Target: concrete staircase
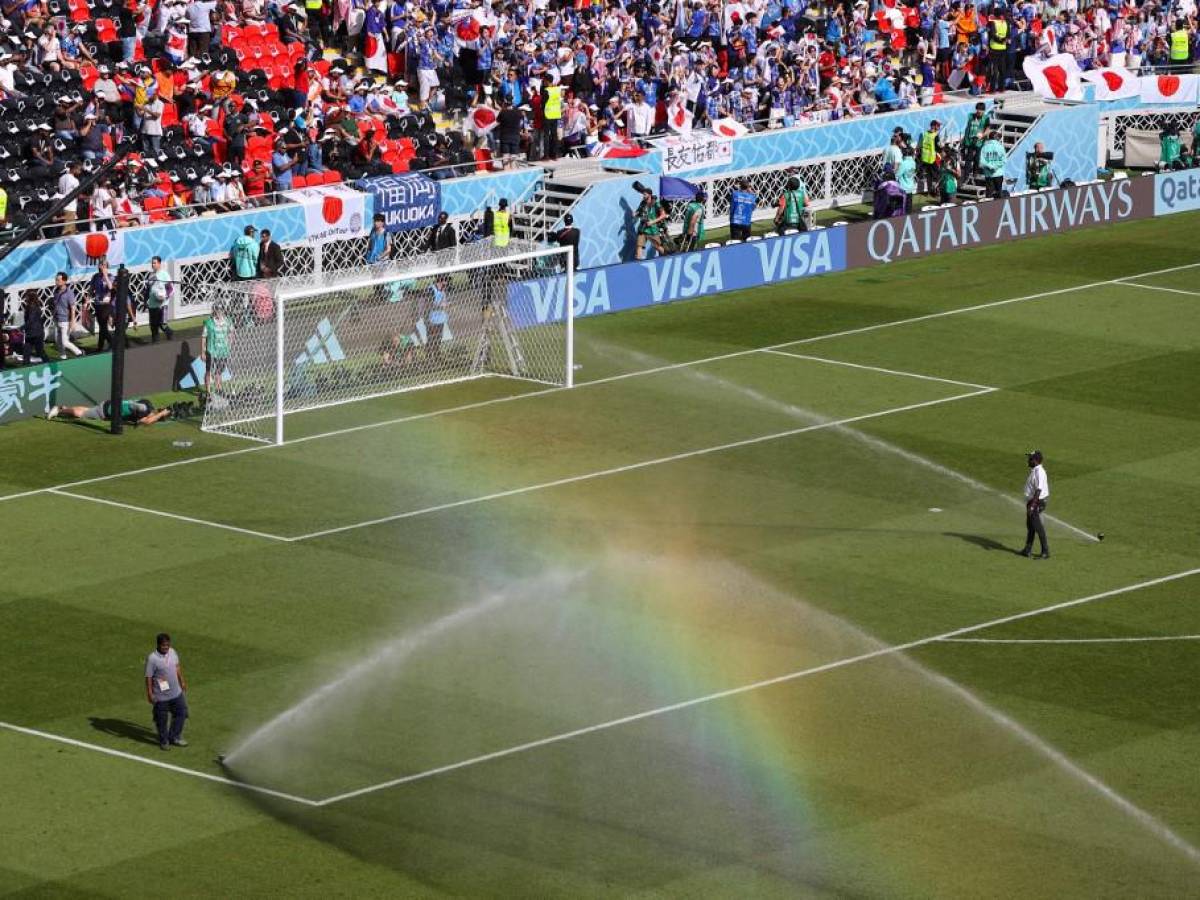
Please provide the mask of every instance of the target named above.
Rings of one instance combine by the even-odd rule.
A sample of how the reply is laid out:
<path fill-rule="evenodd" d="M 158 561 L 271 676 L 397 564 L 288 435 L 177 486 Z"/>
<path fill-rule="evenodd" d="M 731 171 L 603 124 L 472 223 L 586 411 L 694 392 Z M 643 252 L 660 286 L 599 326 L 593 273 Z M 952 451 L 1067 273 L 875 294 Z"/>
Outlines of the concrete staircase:
<path fill-rule="evenodd" d="M 560 160 L 542 162 L 546 175 L 539 190 L 513 216 L 512 229 L 514 237 L 532 241 L 544 241 L 549 233 L 561 227 L 561 219 L 575 207 L 592 184 L 611 178 L 622 177 L 623 173 L 609 171 L 600 167 L 598 160 L 565 158 Z"/>
<path fill-rule="evenodd" d="M 1026 102 L 1018 105 L 1010 103 L 993 112 L 991 119 L 992 127 L 999 129 L 1001 142 L 1005 145 L 1006 154 L 1011 156 L 1024 137 L 1034 126 L 1044 114 L 1054 108 L 1047 104 Z M 958 200 L 982 200 L 986 195 L 986 187 L 980 172 L 976 171 L 970 178 L 961 180 L 957 196 Z"/>

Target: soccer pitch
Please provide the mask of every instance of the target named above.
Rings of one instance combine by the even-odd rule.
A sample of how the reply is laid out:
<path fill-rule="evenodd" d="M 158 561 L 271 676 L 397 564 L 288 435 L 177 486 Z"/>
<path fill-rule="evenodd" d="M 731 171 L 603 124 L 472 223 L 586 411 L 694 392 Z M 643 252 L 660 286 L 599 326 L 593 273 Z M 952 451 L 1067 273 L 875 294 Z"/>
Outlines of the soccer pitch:
<path fill-rule="evenodd" d="M 0 429 L 0 503 L 9 569 L 0 609 L 0 895 L 113 898 L 156 887 L 178 896 L 1195 897 L 1200 879 L 1200 705 L 1200 545 L 1200 261 L 1194 243 L 1200 213 L 1097 229 L 578 322 L 578 386 L 567 391 L 495 378 L 290 416 L 286 446 L 253 445 L 173 422 L 111 437 L 83 423 L 32 421 Z M 171 631 L 190 683 L 189 747 L 159 751 L 143 693 L 142 664 L 157 631 Z M 1024 451 L 1041 448 L 1051 480 L 1050 561 L 1022 559 Z"/>

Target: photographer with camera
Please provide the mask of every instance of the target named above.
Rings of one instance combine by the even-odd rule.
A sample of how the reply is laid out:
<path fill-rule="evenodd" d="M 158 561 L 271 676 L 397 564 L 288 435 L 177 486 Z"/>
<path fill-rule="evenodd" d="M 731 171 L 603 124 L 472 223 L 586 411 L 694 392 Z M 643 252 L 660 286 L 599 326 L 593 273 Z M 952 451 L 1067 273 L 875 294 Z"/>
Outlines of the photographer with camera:
<path fill-rule="evenodd" d="M 650 188 L 635 181 L 633 187 L 642 194 L 642 200 L 635 213 L 637 232 L 635 259 L 643 259 L 645 246 L 648 241 L 654 248 L 658 255 L 663 256 L 669 252 L 663 239 L 663 232 L 669 215 Z"/>
<path fill-rule="evenodd" d="M 789 229 L 807 230 L 806 212 L 809 206 L 806 186 L 803 181 L 795 176 L 791 176 L 786 183 L 785 189 L 778 201 L 774 219 L 777 233 L 782 234 Z"/>
<path fill-rule="evenodd" d="M 1053 153 L 1047 153 L 1042 142 L 1035 142 L 1034 150 L 1026 155 L 1026 175 L 1027 187 L 1031 190 L 1039 190 L 1043 188 L 1051 187 L 1056 180 L 1051 165 L 1053 158 Z"/>
<path fill-rule="evenodd" d="M 704 238 L 704 225 L 706 193 L 702 190 L 697 190 L 693 198 L 685 207 L 683 216 L 684 222 L 681 244 L 681 252 L 689 252 L 695 250 Z"/>

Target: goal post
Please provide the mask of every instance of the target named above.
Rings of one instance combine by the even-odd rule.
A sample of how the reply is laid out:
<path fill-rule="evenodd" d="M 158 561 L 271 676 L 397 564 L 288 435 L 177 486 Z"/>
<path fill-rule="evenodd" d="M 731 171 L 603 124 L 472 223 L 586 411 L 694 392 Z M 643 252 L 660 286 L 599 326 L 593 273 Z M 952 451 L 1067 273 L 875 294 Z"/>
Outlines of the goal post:
<path fill-rule="evenodd" d="M 213 322 L 206 324 L 206 390 L 203 430 L 277 444 L 285 442 L 287 415 L 484 377 L 505 377 L 564 387 L 574 386 L 574 269 L 571 249 L 515 241 L 503 249 L 482 241 L 427 254 L 420 259 L 286 278 L 232 282 L 209 286 Z"/>

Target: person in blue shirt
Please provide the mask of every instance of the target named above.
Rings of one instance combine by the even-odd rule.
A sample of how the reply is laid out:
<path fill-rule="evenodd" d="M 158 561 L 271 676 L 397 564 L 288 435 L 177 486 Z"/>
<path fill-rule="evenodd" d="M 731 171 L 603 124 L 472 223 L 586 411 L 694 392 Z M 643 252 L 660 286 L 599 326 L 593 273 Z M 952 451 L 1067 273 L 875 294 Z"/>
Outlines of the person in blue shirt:
<path fill-rule="evenodd" d="M 389 258 L 390 238 L 385 226 L 385 217 L 381 214 L 376 214 L 373 219 L 373 226 L 367 241 L 366 263 L 373 264 Z"/>
<path fill-rule="evenodd" d="M 733 239 L 744 240 L 750 236 L 753 214 L 755 210 L 757 198 L 755 193 L 750 190 L 749 184 L 746 179 L 740 179 L 735 186 L 730 198 L 730 235 Z"/>
<path fill-rule="evenodd" d="M 905 213 L 911 213 L 913 198 L 917 189 L 917 168 L 912 147 L 905 147 L 896 174 L 896 180 L 905 193 Z"/>
<path fill-rule="evenodd" d="M 426 317 L 427 329 L 427 346 L 430 352 L 435 359 L 440 357 L 444 330 L 448 322 L 447 301 L 447 294 L 449 286 L 449 278 L 441 275 L 434 283 L 430 290 L 430 308 Z"/>

